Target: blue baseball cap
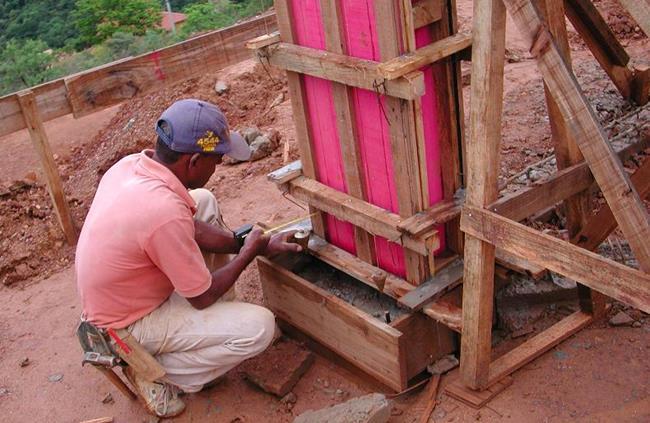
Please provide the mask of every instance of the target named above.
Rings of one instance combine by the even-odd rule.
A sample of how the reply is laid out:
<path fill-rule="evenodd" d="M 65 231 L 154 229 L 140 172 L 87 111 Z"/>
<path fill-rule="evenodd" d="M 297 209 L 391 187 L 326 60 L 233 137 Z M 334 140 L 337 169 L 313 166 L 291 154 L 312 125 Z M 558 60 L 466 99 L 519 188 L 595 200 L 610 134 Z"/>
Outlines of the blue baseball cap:
<path fill-rule="evenodd" d="M 196 99 L 185 99 L 177 101 L 164 111 L 158 120 L 156 126 L 156 132 L 160 138 L 171 150 L 182 153 L 219 154 L 228 156 L 236 160 L 245 161 L 249 159 L 251 154 L 251 149 L 242 136 L 238 133 L 229 131 L 226 117 L 216 105 Z"/>

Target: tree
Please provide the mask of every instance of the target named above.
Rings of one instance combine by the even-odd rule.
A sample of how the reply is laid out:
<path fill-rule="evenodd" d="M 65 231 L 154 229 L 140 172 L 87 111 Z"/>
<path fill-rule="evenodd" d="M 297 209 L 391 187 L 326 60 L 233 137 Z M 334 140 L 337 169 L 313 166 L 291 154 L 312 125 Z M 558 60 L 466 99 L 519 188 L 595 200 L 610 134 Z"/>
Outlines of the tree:
<path fill-rule="evenodd" d="M 68 23 L 75 5 L 75 0 L 2 0 L 0 4 L 0 45 L 4 45 L 8 41 L 13 38 L 21 40 L 38 38 L 45 42 L 52 48 L 58 48 L 63 47 L 68 39 L 73 38 L 76 34 L 76 28 Z"/>
<path fill-rule="evenodd" d="M 10 40 L 0 52 L 0 92 L 6 93 L 36 85 L 46 81 L 53 75 L 50 66 L 54 59 L 53 54 L 47 53 L 48 47 L 42 40 Z"/>
<path fill-rule="evenodd" d="M 162 19 L 160 14 L 162 10 L 158 0 L 77 0 L 75 10 L 73 14 L 79 33 L 79 41 L 86 46 L 100 43 L 119 31 L 136 35 L 144 35 L 148 29 L 153 28 Z"/>

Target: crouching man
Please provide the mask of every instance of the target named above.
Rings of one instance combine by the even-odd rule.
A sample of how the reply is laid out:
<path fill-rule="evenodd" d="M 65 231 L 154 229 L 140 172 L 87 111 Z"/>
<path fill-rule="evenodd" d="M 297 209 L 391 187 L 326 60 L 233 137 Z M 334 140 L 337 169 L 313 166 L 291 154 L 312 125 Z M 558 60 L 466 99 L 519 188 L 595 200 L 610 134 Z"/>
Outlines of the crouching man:
<path fill-rule="evenodd" d="M 233 290 L 233 285 L 246 266 L 258 255 L 272 256 L 284 252 L 299 252 L 300 246 L 287 242 L 288 234 L 269 237 L 255 229 L 243 240 L 237 238 L 223 223 L 215 196 L 203 188 L 225 154 L 237 160 L 248 160 L 250 148 L 239 134 L 229 132 L 226 118 L 216 106 L 197 100 L 182 100 L 176 102 L 163 113 L 156 125 L 157 141 L 155 149 L 128 156 L 113 165 L 102 178 L 79 238 L 75 266 L 84 319 L 101 328 L 125 329 L 155 357 L 166 371 L 165 377 L 152 383 L 145 380 L 128 367 L 126 373 L 150 411 L 161 417 L 180 415 L 186 406 L 178 397 L 179 390 L 189 393 L 196 392 L 243 361 L 260 353 L 270 345 L 275 333 L 274 315 L 268 310 L 256 305 L 224 300 Z"/>

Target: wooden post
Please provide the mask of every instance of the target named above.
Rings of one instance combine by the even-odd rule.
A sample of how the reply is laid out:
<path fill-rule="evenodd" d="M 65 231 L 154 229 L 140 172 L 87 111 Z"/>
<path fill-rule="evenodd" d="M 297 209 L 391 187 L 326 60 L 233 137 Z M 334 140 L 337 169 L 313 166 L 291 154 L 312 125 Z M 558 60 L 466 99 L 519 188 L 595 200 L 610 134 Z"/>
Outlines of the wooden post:
<path fill-rule="evenodd" d="M 545 83 L 544 85 L 552 136 L 553 139 L 558 171 L 582 162 L 584 158 L 577 145 L 570 137 L 569 131 L 559 109 Z M 546 23 L 560 53 L 568 68 L 571 68 L 571 59 L 564 13 L 564 0 L 541 0 L 539 4 L 541 13 L 545 15 Z M 571 239 L 582 230 L 589 209 L 589 194 L 586 190 L 565 200 L 564 204 L 569 235 Z M 578 284 L 578 292 L 582 311 L 598 314 L 604 311 L 604 298 L 584 285 Z"/>
<path fill-rule="evenodd" d="M 60 225 L 65 235 L 67 241 L 70 245 L 74 245 L 77 240 L 77 232 L 65 196 L 61 180 L 47 137 L 37 106 L 34 94 L 30 89 L 22 92 L 18 93 L 18 99 L 23 115 L 26 127 L 28 128 L 33 145 L 37 153 L 44 171 L 48 189 Z"/>
<path fill-rule="evenodd" d="M 363 172 L 360 168 L 362 162 L 358 147 L 357 135 L 355 129 L 354 111 L 352 106 L 348 89 L 345 85 L 332 81 L 332 93 L 337 119 L 338 134 L 342 152 L 342 158 L 345 170 L 346 184 L 350 195 L 356 198 L 367 200 L 367 196 L 364 187 Z M 327 0 L 321 0 L 320 4 L 322 17 L 324 25 L 326 43 L 328 51 L 344 55 L 339 18 L 339 11 L 338 2 Z M 372 237 L 369 233 L 355 225 L 355 241 L 357 256 L 364 261 L 374 265 L 376 260 L 374 245 Z"/>
<path fill-rule="evenodd" d="M 291 101 L 293 114 L 293 118 L 296 128 L 296 136 L 302 160 L 303 174 L 309 178 L 316 179 L 316 171 L 312 151 L 312 145 L 311 138 L 307 121 L 307 112 L 305 106 L 305 96 L 303 83 L 301 75 L 295 72 L 287 71 L 287 80 Z M 276 13 L 281 40 L 286 42 L 293 43 L 294 41 L 293 31 L 291 25 L 291 17 L 288 0 L 275 0 L 274 4 Z M 309 210 L 310 214 L 318 213 L 311 218 L 313 232 L 325 239 L 325 223 L 322 213 L 310 207 Z"/>
<path fill-rule="evenodd" d="M 500 150 L 504 60 L 505 56 L 505 33 L 506 15 L 502 0 L 474 0 L 474 17 L 473 32 L 470 136 L 467 146 L 467 205 L 483 208 L 496 200 Z M 466 236 L 464 250 L 465 266 L 462 309 L 463 323 L 463 335 L 461 339 L 461 357 L 460 370 L 463 383 L 473 389 L 487 388 L 491 358 L 491 334 L 493 311 L 495 249 L 493 245 L 471 236 Z"/>
<path fill-rule="evenodd" d="M 422 184 L 423 179 L 420 173 L 420 158 L 417 140 L 417 126 L 415 120 L 415 104 L 398 98 L 385 96 L 384 101 L 385 111 L 390 129 L 390 134 L 395 180 L 400 216 L 409 217 L 424 209 L 423 189 Z M 378 30 L 378 39 L 381 61 L 386 61 L 400 55 L 400 47 L 403 29 L 399 22 L 403 21 L 400 11 L 394 9 L 398 6 L 394 1 L 384 0 L 376 0 L 374 4 L 375 19 Z M 428 262 L 426 258 L 407 250 L 404 250 L 407 282 L 418 285 L 424 281 L 429 274 L 427 268 Z"/>

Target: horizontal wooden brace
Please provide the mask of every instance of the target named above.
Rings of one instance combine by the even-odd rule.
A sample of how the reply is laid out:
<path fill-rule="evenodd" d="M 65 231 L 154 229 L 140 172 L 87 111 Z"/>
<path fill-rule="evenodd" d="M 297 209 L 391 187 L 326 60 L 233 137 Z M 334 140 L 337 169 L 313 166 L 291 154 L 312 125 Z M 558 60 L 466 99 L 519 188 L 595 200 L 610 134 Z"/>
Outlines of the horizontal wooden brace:
<path fill-rule="evenodd" d="M 505 196 L 488 206 L 487 209 L 516 221 L 520 221 L 539 211 L 554 205 L 563 200 L 587 189 L 595 182 L 587 163 L 583 162 L 557 172 L 545 181 Z M 650 137 L 644 137 L 639 142 L 631 144 L 616 153 L 623 162 L 633 154 L 642 151 L 650 145 Z"/>
<path fill-rule="evenodd" d="M 308 247 L 308 252 L 314 256 L 334 267 L 356 278 L 362 282 L 396 299 L 401 297 L 416 288 L 404 280 L 392 274 L 361 260 L 357 257 L 327 242 L 316 235 L 312 234 L 310 240 Z"/>
<path fill-rule="evenodd" d="M 413 19 L 413 24 L 416 29 L 429 25 L 442 19 L 442 0 L 422 0 L 412 5 Z"/>
<path fill-rule="evenodd" d="M 411 72 L 418 70 L 424 66 L 428 65 L 471 47 L 472 42 L 472 38 L 471 34 L 457 33 L 409 53 L 397 57 L 382 63 L 378 67 L 379 74 L 384 78 L 388 80 L 392 80 L 403 76 Z"/>
<path fill-rule="evenodd" d="M 255 50 L 277 43 L 281 41 L 279 30 L 269 34 L 265 34 L 247 41 L 245 45 L 247 49 Z"/>
<path fill-rule="evenodd" d="M 437 226 L 445 223 L 459 216 L 462 205 L 462 201 L 450 200 L 445 200 L 433 206 L 408 218 L 403 219 L 398 226 L 399 230 L 410 235 L 417 236 L 432 230 Z"/>
<path fill-rule="evenodd" d="M 378 62 L 371 61 L 311 48 L 280 42 L 256 51 L 261 61 L 266 61 L 271 65 L 287 70 L 341 83 L 345 85 L 373 91 L 390 96 L 410 100 L 414 100 L 424 94 L 424 80 L 422 72 L 416 71 L 391 81 L 385 81 L 378 71 Z"/>
<path fill-rule="evenodd" d="M 279 185 L 284 184 L 289 181 L 297 177 L 302 175 L 302 164 L 300 160 L 297 160 L 282 167 L 268 174 L 267 178 L 269 181 Z"/>
<path fill-rule="evenodd" d="M 398 215 L 379 207 L 336 190 L 312 179 L 301 176 L 287 182 L 288 190 L 292 196 L 307 203 L 317 209 L 330 214 L 340 219 L 351 223 L 374 235 L 383 237 L 421 255 L 428 256 L 440 247 L 437 231 L 432 231 L 420 237 L 412 237 L 399 231 L 396 226 L 402 221 Z"/>
<path fill-rule="evenodd" d="M 428 304 L 423 307 L 422 312 L 431 318 L 443 324 L 458 333 L 462 333 L 462 309 L 459 307 L 443 299 L 438 300 Z"/>
<path fill-rule="evenodd" d="M 533 229 L 486 210 L 466 206 L 461 216 L 461 228 L 465 233 L 545 267 L 550 270 L 570 278 L 608 296 L 646 312 L 650 312 L 650 275 L 619 263 L 549 235 L 541 233 Z"/>
<path fill-rule="evenodd" d="M 533 360 L 590 324 L 593 320 L 593 316 L 580 310 L 563 319 L 549 328 L 536 335 L 497 359 L 490 364 L 488 385 L 492 385 Z"/>
<path fill-rule="evenodd" d="M 399 304 L 412 310 L 419 310 L 425 304 L 437 299 L 454 288 L 461 284 L 463 276 L 463 260 L 457 259 L 441 270 L 436 272 L 436 274 L 397 300 Z"/>

